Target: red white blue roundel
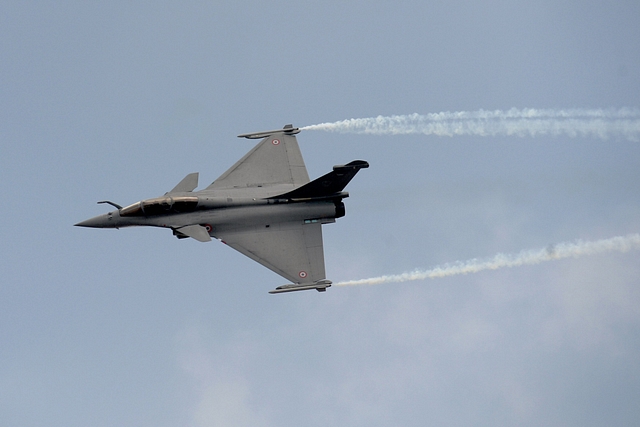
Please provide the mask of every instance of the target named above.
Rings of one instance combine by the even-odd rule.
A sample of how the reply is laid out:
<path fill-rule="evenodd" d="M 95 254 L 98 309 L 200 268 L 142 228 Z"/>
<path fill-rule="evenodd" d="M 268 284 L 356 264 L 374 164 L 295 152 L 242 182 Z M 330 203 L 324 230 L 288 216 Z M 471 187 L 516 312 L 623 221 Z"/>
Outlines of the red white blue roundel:
<path fill-rule="evenodd" d="M 303 271 L 300 271 L 299 273 L 299 277 L 303 279 L 307 277 L 308 276 L 307 272 Z"/>
<path fill-rule="evenodd" d="M 280 144 L 280 140 L 278 139 L 273 139 L 272 142 L 273 145 L 278 145 Z"/>

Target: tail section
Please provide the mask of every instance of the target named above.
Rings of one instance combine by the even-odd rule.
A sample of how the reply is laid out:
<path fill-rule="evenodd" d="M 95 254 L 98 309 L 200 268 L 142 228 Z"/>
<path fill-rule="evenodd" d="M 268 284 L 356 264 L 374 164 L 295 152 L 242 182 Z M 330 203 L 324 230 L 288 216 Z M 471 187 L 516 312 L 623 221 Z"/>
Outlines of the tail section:
<path fill-rule="evenodd" d="M 271 197 L 274 199 L 299 199 L 326 198 L 341 193 L 343 190 L 360 169 L 369 167 L 368 162 L 361 160 L 355 160 L 345 165 L 340 165 L 334 166 L 332 171 L 308 183 L 289 192 L 277 196 Z M 342 197 L 345 197 L 343 192 Z"/>

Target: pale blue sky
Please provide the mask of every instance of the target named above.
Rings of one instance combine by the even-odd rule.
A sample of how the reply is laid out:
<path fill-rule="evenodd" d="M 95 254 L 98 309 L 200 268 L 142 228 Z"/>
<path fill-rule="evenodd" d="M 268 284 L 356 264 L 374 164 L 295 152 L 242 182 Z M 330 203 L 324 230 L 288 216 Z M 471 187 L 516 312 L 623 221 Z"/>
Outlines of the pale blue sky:
<path fill-rule="evenodd" d="M 280 277 L 221 244 L 176 239 L 167 231 L 152 229 L 96 230 L 73 227 L 74 223 L 107 211 L 95 201 L 108 199 L 123 205 L 165 193 L 190 172 L 200 172 L 200 186 L 207 185 L 252 147 L 253 142 L 236 138 L 241 133 L 377 115 L 508 108 L 640 108 L 640 4 L 634 1 L 433 1 L 280 2 L 106 2 L 5 2 L 0 5 L 0 186 L 7 207 L 0 233 L 0 424 L 10 426 L 327 426 L 466 426 L 470 425 L 575 426 L 630 425 L 640 419 L 640 252 L 614 253 L 429 281 L 270 296 L 267 291 L 285 282 Z M 599 239 L 640 232 L 640 144 L 621 139 L 397 136 L 368 136 L 305 131 L 297 137 L 312 178 L 355 158 L 371 162 L 348 186 L 347 216 L 324 228 L 327 275 L 333 281 L 356 279 L 581 239 Z"/>

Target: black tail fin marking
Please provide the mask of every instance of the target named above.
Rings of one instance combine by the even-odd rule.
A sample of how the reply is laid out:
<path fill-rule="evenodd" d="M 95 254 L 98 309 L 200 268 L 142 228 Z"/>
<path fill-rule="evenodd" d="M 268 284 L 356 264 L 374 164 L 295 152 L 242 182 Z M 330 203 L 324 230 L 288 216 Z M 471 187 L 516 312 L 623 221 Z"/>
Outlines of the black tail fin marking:
<path fill-rule="evenodd" d="M 328 197 L 341 192 L 361 168 L 369 168 L 368 162 L 361 160 L 355 160 L 347 164 L 334 166 L 332 171 L 292 191 L 276 196 L 270 198 L 275 199 L 296 199 L 319 198 Z"/>

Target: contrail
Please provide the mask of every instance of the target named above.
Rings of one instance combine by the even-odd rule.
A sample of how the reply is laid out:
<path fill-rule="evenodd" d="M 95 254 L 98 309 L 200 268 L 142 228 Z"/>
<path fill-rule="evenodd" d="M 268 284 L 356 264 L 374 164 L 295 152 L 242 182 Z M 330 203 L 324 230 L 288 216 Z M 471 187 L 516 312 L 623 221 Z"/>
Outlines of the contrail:
<path fill-rule="evenodd" d="M 302 127 L 303 130 L 319 130 L 332 132 L 383 135 L 420 134 L 452 137 L 462 135 L 489 136 L 520 136 L 518 137 L 545 135 L 579 137 L 594 137 L 605 139 L 612 137 L 620 137 L 635 141 L 640 141 L 640 109 L 626 108 L 616 110 L 610 109 L 517 109 L 513 108 L 509 110 L 484 110 L 434 113 L 423 115 L 419 114 L 384 116 L 351 119 Z"/>
<path fill-rule="evenodd" d="M 497 254 L 493 258 L 484 260 L 475 259 L 438 266 L 427 270 L 416 270 L 395 275 L 389 275 L 357 280 L 344 281 L 334 284 L 338 286 L 373 285 L 378 284 L 393 283 L 438 278 L 456 275 L 460 275 L 480 272 L 486 270 L 494 270 L 502 268 L 537 264 L 541 262 L 586 255 L 591 255 L 608 252 L 626 252 L 630 250 L 640 248 L 640 234 L 631 234 L 626 236 L 621 236 L 595 241 L 577 241 L 573 243 L 566 242 L 553 245 L 547 248 L 535 250 L 528 250 L 515 254 Z"/>

